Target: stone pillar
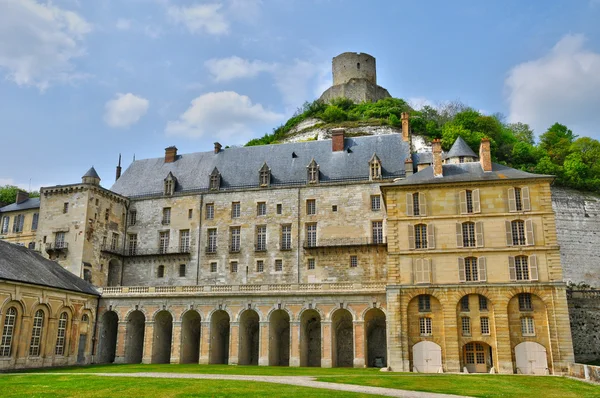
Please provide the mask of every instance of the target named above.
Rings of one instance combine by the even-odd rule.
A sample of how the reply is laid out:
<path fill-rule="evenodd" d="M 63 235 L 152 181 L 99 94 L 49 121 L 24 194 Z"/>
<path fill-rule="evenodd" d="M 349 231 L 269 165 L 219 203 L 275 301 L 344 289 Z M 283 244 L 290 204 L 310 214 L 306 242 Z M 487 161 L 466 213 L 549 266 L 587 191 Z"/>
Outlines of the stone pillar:
<path fill-rule="evenodd" d="M 145 324 L 144 341 L 144 345 L 142 363 L 144 364 L 148 364 L 152 363 L 152 356 L 154 337 L 154 321 L 147 321 Z"/>
<path fill-rule="evenodd" d="M 325 321 L 321 320 L 321 333 L 322 341 L 321 348 L 322 346 L 321 365 L 322 368 L 332 368 L 332 325 L 331 321 Z"/>
<path fill-rule="evenodd" d="M 239 326 L 239 322 L 230 322 L 230 331 L 229 354 L 229 358 L 228 363 L 231 365 L 237 365 L 239 362 L 238 354 L 239 356 L 239 332 L 240 328 Z"/>
<path fill-rule="evenodd" d="M 452 301 L 443 306 L 444 328 L 444 340 L 445 360 L 445 372 L 461 372 L 462 370 L 460 364 L 461 362 L 462 348 L 459 344 L 456 306 L 455 302 Z M 443 302 L 444 298 L 440 298 L 440 301 Z"/>
<path fill-rule="evenodd" d="M 173 321 L 172 326 L 171 352 L 170 359 L 170 364 L 175 364 L 179 363 L 181 355 L 182 325 L 182 321 Z"/>
<path fill-rule="evenodd" d="M 67 332 L 68 333 L 68 337 L 66 351 L 67 355 L 72 358 L 76 361 L 77 352 L 79 340 L 79 331 L 80 319 L 71 319 L 70 327 Z"/>
<path fill-rule="evenodd" d="M 259 324 L 259 355 L 258 366 L 268 366 L 269 364 L 269 321 L 260 321 Z"/>
<path fill-rule="evenodd" d="M 29 339 L 31 335 L 31 326 L 32 320 L 31 316 L 27 315 L 23 315 L 21 318 L 21 322 L 18 330 L 16 330 L 18 338 L 16 346 L 15 356 L 16 360 L 15 362 L 18 366 L 18 364 L 25 364 L 28 354 L 28 349 Z"/>
<path fill-rule="evenodd" d="M 365 368 L 365 349 L 366 345 L 365 342 L 366 338 L 365 334 L 364 321 L 353 321 L 354 352 L 353 367 L 358 368 Z"/>
<path fill-rule="evenodd" d="M 290 323 L 290 352 L 289 367 L 299 367 L 300 365 L 300 321 L 295 321 Z"/>
<path fill-rule="evenodd" d="M 125 363 L 126 342 L 127 332 L 127 321 L 119 321 L 118 324 L 117 334 L 116 341 L 116 346 L 115 359 L 114 363 Z"/>
<path fill-rule="evenodd" d="M 391 289 L 389 287 L 386 294 L 387 310 L 386 326 L 387 330 L 387 357 L 388 366 L 394 371 L 409 371 L 408 360 L 404 361 L 406 357 L 403 352 L 403 337 L 407 334 L 402 332 L 402 314 L 407 315 L 401 310 L 400 301 L 401 297 L 398 288 Z"/>
<path fill-rule="evenodd" d="M 551 339 L 556 340 L 552 342 L 552 356 L 548 355 L 548 361 L 552 358 L 553 362 L 552 366 L 553 374 L 557 375 L 568 374 L 568 368 L 570 363 L 575 362 L 573 347 L 572 336 L 570 330 L 570 322 L 565 287 L 556 287 L 551 289 L 554 296 L 552 302 L 552 311 L 548 310 L 549 323 L 551 332 Z"/>
<path fill-rule="evenodd" d="M 44 341 L 42 341 L 42 345 L 40 355 L 42 359 L 42 366 L 52 366 L 54 363 L 56 339 L 57 337 L 57 331 L 58 319 L 54 317 L 50 317 L 48 321 L 44 335 Z"/>
<path fill-rule="evenodd" d="M 208 364 L 209 362 L 210 349 L 211 333 L 210 321 L 206 322 L 201 322 L 201 334 L 200 347 L 199 364 Z"/>

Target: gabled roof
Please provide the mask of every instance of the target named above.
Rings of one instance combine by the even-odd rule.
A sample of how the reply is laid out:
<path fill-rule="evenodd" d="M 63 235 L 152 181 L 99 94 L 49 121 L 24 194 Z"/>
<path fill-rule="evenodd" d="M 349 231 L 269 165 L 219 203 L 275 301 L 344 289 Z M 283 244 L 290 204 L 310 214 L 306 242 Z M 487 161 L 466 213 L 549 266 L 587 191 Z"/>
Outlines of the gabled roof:
<path fill-rule="evenodd" d="M 100 178 L 96 171 L 94 167 L 93 166 L 81 177 L 89 177 L 96 178 L 100 179 Z"/>
<path fill-rule="evenodd" d="M 99 292 L 92 285 L 68 271 L 56 262 L 46 259 L 36 252 L 27 248 L 0 240 L 0 280 L 4 280 L 24 283 L 54 288 L 99 296 Z"/>
<path fill-rule="evenodd" d="M 404 176 L 404 160 L 410 155 L 409 144 L 403 141 L 400 134 L 345 138 L 345 147 L 352 151 L 332 151 L 332 144 L 330 140 L 325 140 L 273 145 L 226 148 L 216 154 L 212 151 L 180 155 L 176 162 L 164 163 L 164 157 L 134 161 L 114 184 L 110 190 L 125 196 L 134 196 L 148 194 L 160 194 L 163 189 L 163 180 L 170 170 L 178 179 L 178 191 L 208 190 L 209 176 L 216 166 L 221 174 L 221 189 L 247 188 L 258 187 L 260 169 L 266 162 L 271 171 L 271 186 L 295 184 L 306 184 L 306 166 L 314 158 L 320 168 L 320 183 L 351 180 L 369 180 L 368 162 L 375 151 L 381 160 L 383 177 L 397 178 Z"/>
<path fill-rule="evenodd" d="M 0 208 L 0 213 L 10 212 L 15 211 L 21 211 L 31 209 L 40 208 L 40 198 L 38 197 L 36 198 L 30 198 L 20 203 L 14 203 Z"/>
<path fill-rule="evenodd" d="M 445 155 L 444 159 L 455 157 L 459 157 L 464 156 L 469 157 L 473 157 L 477 158 L 478 156 L 469 146 L 462 137 L 458 136 L 450 150 Z"/>

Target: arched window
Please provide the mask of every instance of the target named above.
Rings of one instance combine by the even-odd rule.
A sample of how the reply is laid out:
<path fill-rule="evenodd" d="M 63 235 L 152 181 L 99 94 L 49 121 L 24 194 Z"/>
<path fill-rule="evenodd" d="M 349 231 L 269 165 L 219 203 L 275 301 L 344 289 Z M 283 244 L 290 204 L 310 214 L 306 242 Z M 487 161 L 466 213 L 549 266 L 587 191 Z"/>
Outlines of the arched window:
<path fill-rule="evenodd" d="M 165 269 L 164 265 L 159 265 L 157 271 L 157 276 L 158 278 L 162 278 L 164 277 L 164 273 Z"/>
<path fill-rule="evenodd" d="M 209 183 L 209 189 L 212 190 L 219 190 L 220 188 L 221 177 L 220 173 L 216 167 L 215 167 L 212 172 L 210 176 Z"/>
<path fill-rule="evenodd" d="M 7 310 L 4 318 L 4 322 L 1 341 L 0 344 L 0 357 L 10 357 L 11 355 L 12 342 L 13 338 L 17 315 L 17 311 L 15 307 L 12 307 Z"/>
<path fill-rule="evenodd" d="M 167 195 L 173 195 L 175 191 L 176 187 L 177 180 L 174 175 L 170 172 L 164 180 L 164 194 Z"/>
<path fill-rule="evenodd" d="M 40 309 L 36 311 L 34 316 L 32 330 L 29 352 L 29 356 L 36 357 L 40 355 L 41 347 L 41 343 L 43 334 L 44 318 L 44 311 Z"/>
<path fill-rule="evenodd" d="M 262 187 L 268 187 L 270 184 L 271 171 L 266 162 L 265 162 L 261 168 L 259 172 L 259 185 Z"/>
<path fill-rule="evenodd" d="M 64 355 L 64 351 L 66 340 L 66 331 L 67 327 L 68 315 L 66 312 L 62 312 L 59 318 L 57 330 L 57 337 L 55 349 L 55 355 L 60 356 Z"/>
<path fill-rule="evenodd" d="M 313 158 L 311 162 L 307 167 L 307 177 L 308 183 L 318 183 L 319 181 L 319 167 L 315 160 Z"/>
<path fill-rule="evenodd" d="M 381 162 L 377 155 L 375 154 L 374 154 L 369 162 L 370 172 L 370 180 L 374 180 L 381 179 L 382 177 Z"/>

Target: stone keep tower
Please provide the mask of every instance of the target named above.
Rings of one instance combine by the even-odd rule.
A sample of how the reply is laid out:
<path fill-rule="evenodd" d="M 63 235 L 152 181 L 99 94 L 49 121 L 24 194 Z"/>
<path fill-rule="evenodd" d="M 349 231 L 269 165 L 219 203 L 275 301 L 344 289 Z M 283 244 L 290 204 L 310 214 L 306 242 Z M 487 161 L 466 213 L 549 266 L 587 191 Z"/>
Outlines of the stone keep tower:
<path fill-rule="evenodd" d="M 356 103 L 367 102 L 374 102 L 391 96 L 386 89 L 377 85 L 376 74 L 376 61 L 374 57 L 365 53 L 355 53 L 347 52 L 334 57 L 332 61 L 333 86 L 328 89 L 321 95 L 320 100 L 327 102 L 340 97 L 347 98 Z"/>

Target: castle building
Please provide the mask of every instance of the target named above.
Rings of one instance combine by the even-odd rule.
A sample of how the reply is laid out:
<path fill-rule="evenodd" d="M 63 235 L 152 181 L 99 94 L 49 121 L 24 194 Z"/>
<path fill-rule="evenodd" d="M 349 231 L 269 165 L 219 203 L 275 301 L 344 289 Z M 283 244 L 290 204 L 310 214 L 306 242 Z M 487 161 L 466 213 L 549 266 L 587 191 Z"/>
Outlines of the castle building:
<path fill-rule="evenodd" d="M 39 247 L 36 243 L 36 232 L 38 227 L 40 202 L 40 198 L 30 198 L 27 192 L 20 190 L 17 193 L 15 203 L 0 208 L 0 239 L 12 243 L 27 247 L 30 249 L 39 251 Z"/>

